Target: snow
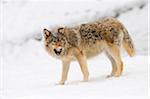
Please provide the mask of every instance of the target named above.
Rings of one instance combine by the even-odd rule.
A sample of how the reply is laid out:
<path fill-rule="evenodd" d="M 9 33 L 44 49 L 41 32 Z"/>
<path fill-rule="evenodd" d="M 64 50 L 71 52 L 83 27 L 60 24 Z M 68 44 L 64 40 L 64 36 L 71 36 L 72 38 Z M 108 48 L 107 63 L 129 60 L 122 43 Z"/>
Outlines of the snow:
<path fill-rule="evenodd" d="M 58 0 L 54 1 L 42 0 L 2 0 L 3 8 L 3 12 L 1 12 L 3 19 L 0 23 L 3 25 L 2 30 L 0 46 L 1 50 L 0 52 L 1 60 L 1 75 L 0 98 L 9 98 L 14 99 L 23 97 L 38 98 L 38 97 L 57 98 L 75 97 L 80 98 L 85 97 L 100 97 L 103 99 L 111 97 L 132 97 L 141 98 L 145 99 L 148 94 L 148 27 L 148 0 L 97 0 L 89 1 L 91 0 L 71 1 L 66 1 Z M 46 52 L 43 47 L 43 43 L 44 42 L 40 41 L 42 33 L 42 28 L 51 28 L 59 25 L 62 26 L 70 26 L 88 22 L 101 18 L 107 16 L 113 16 L 118 18 L 125 26 L 128 30 L 135 43 L 137 54 L 135 57 L 131 58 L 122 50 L 122 58 L 124 62 L 125 67 L 124 72 L 122 76 L 118 78 L 105 78 L 111 71 L 111 65 L 108 59 L 102 54 L 88 61 L 88 66 L 90 74 L 90 78 L 89 82 L 82 82 L 82 74 L 80 70 L 78 62 L 72 62 L 67 81 L 65 86 L 55 84 L 59 81 L 61 74 L 61 61 L 49 56 Z"/>
<path fill-rule="evenodd" d="M 118 78 L 113 78 L 107 79 L 106 76 L 107 75 L 111 72 L 111 65 L 108 59 L 103 55 L 101 55 L 92 59 L 88 61 L 90 75 L 90 79 L 89 82 L 82 82 L 82 74 L 80 70 L 79 66 L 77 62 L 72 62 L 69 74 L 68 80 L 64 86 L 59 85 L 55 85 L 60 78 L 61 70 L 61 61 L 54 59 L 51 57 L 49 57 L 43 48 L 42 44 L 38 42 L 32 41 L 30 41 L 22 47 L 15 50 L 17 51 L 15 52 L 8 57 L 6 55 L 4 58 L 4 83 L 3 81 L 4 87 L 4 96 L 12 97 L 17 96 L 36 96 L 36 97 L 40 96 L 44 97 L 59 96 L 108 96 L 140 96 L 147 95 L 148 75 L 148 66 L 147 68 L 148 63 L 147 56 L 136 56 L 133 58 L 127 57 L 123 57 L 123 60 L 125 64 L 125 70 L 122 76 Z"/>

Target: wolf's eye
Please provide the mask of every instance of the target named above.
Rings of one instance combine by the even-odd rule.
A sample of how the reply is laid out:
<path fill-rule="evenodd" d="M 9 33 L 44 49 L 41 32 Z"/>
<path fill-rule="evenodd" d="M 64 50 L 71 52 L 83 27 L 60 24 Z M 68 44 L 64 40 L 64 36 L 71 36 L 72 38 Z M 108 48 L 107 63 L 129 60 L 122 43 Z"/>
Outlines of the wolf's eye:
<path fill-rule="evenodd" d="M 54 41 L 50 44 L 55 45 L 56 43 L 56 41 Z"/>
<path fill-rule="evenodd" d="M 50 44 L 55 45 L 56 45 L 56 41 L 55 40 Z"/>

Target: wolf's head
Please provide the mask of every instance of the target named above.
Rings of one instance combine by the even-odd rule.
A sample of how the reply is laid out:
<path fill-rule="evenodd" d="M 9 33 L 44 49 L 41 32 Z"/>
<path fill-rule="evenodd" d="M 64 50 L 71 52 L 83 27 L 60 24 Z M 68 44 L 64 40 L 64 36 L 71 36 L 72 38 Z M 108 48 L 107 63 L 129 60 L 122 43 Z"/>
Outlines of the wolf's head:
<path fill-rule="evenodd" d="M 60 57 L 66 54 L 68 49 L 68 45 L 69 45 L 66 38 L 64 34 L 64 28 L 59 28 L 58 27 L 57 32 L 53 33 L 50 31 L 46 29 L 42 30 L 44 31 L 44 38 L 45 46 L 49 53 L 54 55 L 58 57 Z"/>

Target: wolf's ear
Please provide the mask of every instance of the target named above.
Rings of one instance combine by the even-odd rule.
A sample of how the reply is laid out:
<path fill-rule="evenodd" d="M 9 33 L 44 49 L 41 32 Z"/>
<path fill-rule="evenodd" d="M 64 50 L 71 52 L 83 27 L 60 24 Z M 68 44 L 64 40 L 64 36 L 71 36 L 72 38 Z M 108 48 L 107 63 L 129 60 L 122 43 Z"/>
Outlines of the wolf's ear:
<path fill-rule="evenodd" d="M 44 35 L 44 37 L 47 38 L 51 35 L 51 32 L 45 28 L 43 29 Z"/>
<path fill-rule="evenodd" d="M 64 34 L 65 32 L 65 28 L 64 27 L 60 27 L 59 29 L 58 27 L 58 33 L 60 33 Z"/>

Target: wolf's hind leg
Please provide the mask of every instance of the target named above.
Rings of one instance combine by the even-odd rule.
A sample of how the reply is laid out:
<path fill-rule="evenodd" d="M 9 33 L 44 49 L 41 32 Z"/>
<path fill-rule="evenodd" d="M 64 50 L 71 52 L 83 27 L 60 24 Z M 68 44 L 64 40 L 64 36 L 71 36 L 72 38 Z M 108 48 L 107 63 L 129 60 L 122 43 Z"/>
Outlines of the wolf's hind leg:
<path fill-rule="evenodd" d="M 110 75 L 107 75 L 107 78 L 114 76 L 117 70 L 117 65 L 113 57 L 107 52 L 105 52 L 106 55 L 111 62 L 112 66 L 112 71 Z"/>
<path fill-rule="evenodd" d="M 112 45 L 112 46 L 108 48 L 107 52 L 112 56 L 115 61 L 117 69 L 114 75 L 112 76 L 118 77 L 122 74 L 123 68 L 123 63 L 121 59 L 120 52 L 120 47 L 116 45 Z"/>

